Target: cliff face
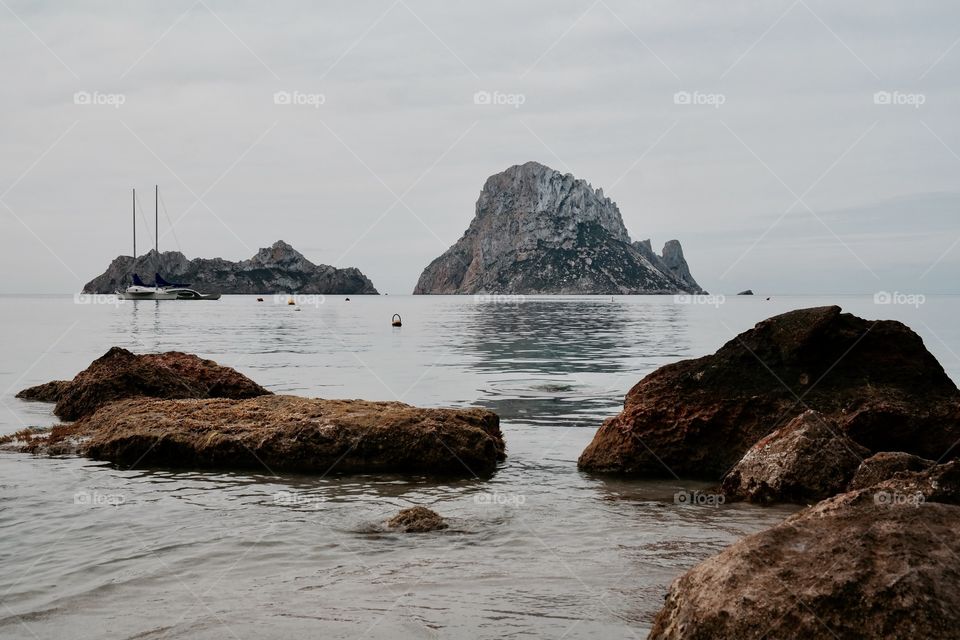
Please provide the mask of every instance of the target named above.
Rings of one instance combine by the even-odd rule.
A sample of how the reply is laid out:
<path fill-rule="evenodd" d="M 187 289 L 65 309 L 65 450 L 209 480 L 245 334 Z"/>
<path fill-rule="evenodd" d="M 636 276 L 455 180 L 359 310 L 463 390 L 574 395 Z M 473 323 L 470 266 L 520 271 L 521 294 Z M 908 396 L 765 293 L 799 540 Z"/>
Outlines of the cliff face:
<path fill-rule="evenodd" d="M 446 252 L 428 265 L 421 276 L 413 294 L 472 294 L 476 293 L 569 294 L 699 293 L 701 289 L 691 276 L 678 241 L 669 242 L 660 256 L 653 252 L 648 241 L 632 244 L 616 204 L 585 182 L 535 162 L 527 162 L 488 178 L 477 202 L 475 216 L 464 236 Z"/>
<path fill-rule="evenodd" d="M 113 260 L 106 272 L 84 285 L 83 293 L 113 293 L 130 285 L 133 273 L 138 273 L 146 283 L 152 282 L 154 273 L 159 272 L 167 281 L 189 283 L 191 287 L 206 292 L 216 292 L 226 294 L 265 294 L 288 293 L 317 294 L 378 294 L 372 282 L 356 268 L 337 269 L 330 265 L 315 265 L 285 242 L 279 241 L 268 248 L 262 248 L 249 260 L 233 262 L 218 258 L 211 259 L 199 258 L 188 260 L 181 252 L 150 252 L 135 259 L 129 256 L 121 256 Z"/>

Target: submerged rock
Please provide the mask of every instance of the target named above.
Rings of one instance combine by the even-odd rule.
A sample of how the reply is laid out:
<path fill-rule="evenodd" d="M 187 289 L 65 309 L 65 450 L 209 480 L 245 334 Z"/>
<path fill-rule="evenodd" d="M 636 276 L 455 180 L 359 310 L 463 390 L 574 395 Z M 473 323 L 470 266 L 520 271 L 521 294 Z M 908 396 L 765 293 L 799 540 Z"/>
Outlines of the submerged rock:
<path fill-rule="evenodd" d="M 955 533 L 960 527 L 960 507 L 932 502 L 883 501 L 870 490 L 842 494 L 801 511 L 777 526 L 744 539 L 690 570 L 671 585 L 663 610 L 656 614 L 650 640 L 707 640 L 879 638 L 960 638 L 960 540 Z"/>
<path fill-rule="evenodd" d="M 729 342 L 713 355 L 663 366 L 643 379 L 627 393 L 623 412 L 605 422 L 578 461 L 582 470 L 664 476 L 673 474 L 720 479 L 756 442 L 809 408 L 837 421 L 847 435 L 870 451 L 901 451 L 937 459 L 960 441 L 960 392 L 916 333 L 896 321 L 866 321 L 833 306 L 794 311 L 767 319 Z"/>
<path fill-rule="evenodd" d="M 392 529 L 397 529 L 405 532 L 412 533 L 427 532 L 446 529 L 449 525 L 445 522 L 443 518 L 433 511 L 423 506 L 415 506 L 415 507 L 404 509 L 387 521 L 387 526 Z"/>
<path fill-rule="evenodd" d="M 113 402 L 74 423 L 53 427 L 44 443 L 35 441 L 31 450 L 41 453 L 55 450 L 63 454 L 72 445 L 74 453 L 127 466 L 148 467 L 238 469 L 332 473 L 388 472 L 472 476 L 492 473 L 505 455 L 498 415 L 487 410 L 419 408 L 397 402 L 373 402 L 361 400 L 327 400 L 268 395 L 247 399 L 164 400 L 139 398 Z"/>
<path fill-rule="evenodd" d="M 140 257 L 121 256 L 114 259 L 105 272 L 84 285 L 83 293 L 111 294 L 130 285 L 133 273 L 138 273 L 145 281 L 152 281 L 154 273 L 159 272 L 167 279 L 187 283 L 201 291 L 228 294 L 266 294 L 287 293 L 310 294 L 377 294 L 375 287 L 365 275 L 353 267 L 340 269 L 327 265 L 315 265 L 282 239 L 267 248 L 261 248 L 256 255 L 246 261 L 234 262 L 220 258 L 208 259 L 203 258 L 187 259 L 181 252 L 165 252 L 158 254 L 154 249 Z"/>
<path fill-rule="evenodd" d="M 701 293 L 701 289 L 691 275 L 677 240 L 668 241 L 661 256 L 652 252 L 649 241 L 632 244 L 616 203 L 584 181 L 533 161 L 510 168 L 487 179 L 476 205 L 475 215 L 463 237 L 425 268 L 414 290 L 414 294 L 590 294 Z"/>
<path fill-rule="evenodd" d="M 763 503 L 790 502 L 805 504 L 818 501 L 844 491 L 863 460 L 869 456 L 869 451 L 846 436 L 836 421 L 815 411 L 807 411 L 783 427 L 765 437 L 755 444 L 722 480 L 722 491 L 727 498 Z"/>
<path fill-rule="evenodd" d="M 24 390 L 17 394 L 18 399 L 55 401 L 54 414 L 64 420 L 75 420 L 92 413 L 108 402 L 131 397 L 178 398 L 224 398 L 243 399 L 272 393 L 233 369 L 222 366 L 211 360 L 202 359 L 195 355 L 178 352 L 138 355 L 119 347 L 114 347 L 69 381 L 55 381 Z"/>

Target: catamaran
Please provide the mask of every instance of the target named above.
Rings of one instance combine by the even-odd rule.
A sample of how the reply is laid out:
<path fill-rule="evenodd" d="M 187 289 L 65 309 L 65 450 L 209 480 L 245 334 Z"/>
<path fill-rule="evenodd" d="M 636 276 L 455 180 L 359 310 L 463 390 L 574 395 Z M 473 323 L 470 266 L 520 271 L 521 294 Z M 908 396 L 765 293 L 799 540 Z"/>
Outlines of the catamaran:
<path fill-rule="evenodd" d="M 153 286 L 145 284 L 137 273 L 132 273 L 132 280 L 133 284 L 122 291 L 115 292 L 119 298 L 127 300 L 216 300 L 220 299 L 220 294 L 204 294 L 189 288 L 189 284 L 172 283 L 163 279 L 159 273 L 155 273 Z M 159 239 L 158 228 L 158 186 L 155 186 L 155 252 L 159 260 L 159 255 L 158 243 Z M 133 254 L 135 263 L 137 254 L 136 247 L 136 191 L 134 188 L 133 193 Z"/>

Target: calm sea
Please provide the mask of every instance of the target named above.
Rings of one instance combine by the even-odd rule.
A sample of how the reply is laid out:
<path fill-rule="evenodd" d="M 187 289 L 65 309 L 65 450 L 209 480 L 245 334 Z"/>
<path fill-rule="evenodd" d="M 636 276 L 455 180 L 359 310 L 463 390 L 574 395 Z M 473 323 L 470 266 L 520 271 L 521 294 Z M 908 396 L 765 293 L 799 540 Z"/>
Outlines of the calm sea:
<path fill-rule="evenodd" d="M 835 303 L 865 318 L 899 318 L 918 332 L 955 381 L 960 378 L 960 297 L 929 297 L 921 304 L 875 304 L 873 297 L 708 299 L 680 305 L 671 297 L 576 297 L 476 300 L 472 297 L 332 296 L 300 299 L 297 307 L 268 295 L 261 304 L 252 296 L 227 297 L 217 302 L 77 304 L 73 297 L 1 297 L 0 432 L 54 423 L 49 406 L 15 400 L 18 389 L 53 379 L 68 378 L 116 344 L 138 352 L 172 350 L 192 352 L 239 369 L 275 392 L 334 398 L 399 400 L 423 406 L 487 406 L 500 414 L 510 456 L 492 479 L 439 481 L 419 477 L 274 475 L 263 473 L 209 473 L 117 468 L 93 461 L 0 454 L 0 638 L 643 638 L 671 580 L 741 536 L 779 522 L 791 509 L 728 505 L 677 505 L 675 493 L 705 487 L 695 482 L 610 479 L 579 473 L 574 462 L 602 420 L 620 409 L 624 393 L 645 374 L 666 363 L 709 353 L 765 317 L 796 308 Z M 451 520 L 451 529 L 434 535 L 384 534 L 378 524 L 404 506 L 426 504 Z M 402 315 L 402 329 L 389 326 L 394 312 Z"/>

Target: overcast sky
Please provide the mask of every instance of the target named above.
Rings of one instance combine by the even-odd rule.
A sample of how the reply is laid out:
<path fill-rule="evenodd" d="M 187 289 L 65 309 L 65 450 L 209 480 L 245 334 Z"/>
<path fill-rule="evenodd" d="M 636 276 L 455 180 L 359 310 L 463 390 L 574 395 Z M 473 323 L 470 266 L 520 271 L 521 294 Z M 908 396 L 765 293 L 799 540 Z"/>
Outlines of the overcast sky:
<path fill-rule="evenodd" d="M 960 5 L 948 0 L 919 2 L 779 0 L 758 2 L 585 0 L 455 2 L 418 0 L 265 3 L 216 0 L 146 2 L 0 0 L 0 118 L 0 266 L 4 292 L 74 292 L 119 254 L 130 254 L 130 189 L 137 186 L 147 215 L 152 217 L 152 186 L 159 183 L 167 214 L 161 213 L 161 249 L 238 260 L 282 238 L 315 262 L 360 268 L 383 293 L 410 293 L 423 267 L 463 235 L 486 177 L 509 166 L 533 159 L 588 181 L 617 202 L 633 239 L 681 240 L 694 275 L 710 291 L 731 293 L 748 287 L 770 293 L 877 292 L 957 293 L 960 268 Z M 477 91 L 491 92 L 494 104 L 476 104 Z M 141 226 L 140 248 L 151 244 L 149 231 Z"/>

